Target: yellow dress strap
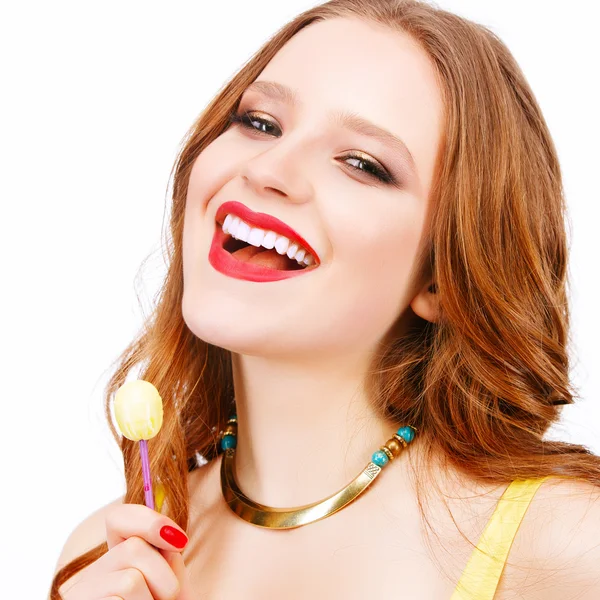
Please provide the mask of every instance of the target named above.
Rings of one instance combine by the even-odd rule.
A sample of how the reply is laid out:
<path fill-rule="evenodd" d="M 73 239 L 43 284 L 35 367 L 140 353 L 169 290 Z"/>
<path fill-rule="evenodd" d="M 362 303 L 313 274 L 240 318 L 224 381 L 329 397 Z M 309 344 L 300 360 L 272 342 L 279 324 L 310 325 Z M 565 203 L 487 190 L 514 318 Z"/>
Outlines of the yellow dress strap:
<path fill-rule="evenodd" d="M 495 594 L 511 546 L 520 524 L 530 503 L 538 488 L 547 477 L 516 480 L 510 483 L 500 499 L 478 542 L 476 547 L 471 555 L 450 600 L 492 600 Z"/>

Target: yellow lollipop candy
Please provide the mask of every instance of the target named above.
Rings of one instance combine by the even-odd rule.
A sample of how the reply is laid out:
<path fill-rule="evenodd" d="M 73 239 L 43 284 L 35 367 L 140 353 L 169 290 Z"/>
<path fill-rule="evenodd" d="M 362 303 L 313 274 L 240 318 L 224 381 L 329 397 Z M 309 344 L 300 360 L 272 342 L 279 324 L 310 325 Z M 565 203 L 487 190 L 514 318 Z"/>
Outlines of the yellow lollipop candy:
<path fill-rule="evenodd" d="M 161 428 L 163 420 L 163 411 L 162 398 L 154 385 L 144 380 L 132 380 L 121 386 L 116 393 L 114 403 L 115 416 L 120 430 L 125 437 L 133 441 L 148 440 L 154 437 Z"/>
<path fill-rule="evenodd" d="M 152 493 L 152 481 L 150 471 L 147 440 L 153 438 L 160 430 L 163 420 L 163 408 L 161 396 L 155 386 L 145 380 L 132 380 L 121 386 L 117 391 L 114 402 L 115 417 L 119 428 L 124 436 L 133 441 L 139 441 L 145 499 L 146 505 L 154 510 L 154 499 Z M 162 504 L 162 497 L 159 502 Z"/>

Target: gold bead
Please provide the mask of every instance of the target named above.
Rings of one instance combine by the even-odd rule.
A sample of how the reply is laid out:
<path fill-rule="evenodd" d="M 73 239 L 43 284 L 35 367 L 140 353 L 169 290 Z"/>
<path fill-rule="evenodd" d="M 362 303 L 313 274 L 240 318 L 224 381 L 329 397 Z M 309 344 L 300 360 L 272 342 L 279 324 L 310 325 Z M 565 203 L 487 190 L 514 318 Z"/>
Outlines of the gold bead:
<path fill-rule="evenodd" d="M 223 436 L 227 435 L 231 435 L 236 436 L 237 434 L 237 429 L 235 426 L 229 425 L 228 425 L 225 430 L 223 434 Z"/>
<path fill-rule="evenodd" d="M 393 436 L 398 442 L 402 444 L 402 445 L 405 450 L 408 446 L 408 443 L 402 437 L 395 433 L 394 432 Z"/>
<path fill-rule="evenodd" d="M 395 457 L 389 449 L 384 445 L 379 449 L 382 451 L 387 455 L 389 460 L 392 461 Z"/>
<path fill-rule="evenodd" d="M 394 456 L 395 457 L 396 457 L 401 453 L 402 449 L 403 449 L 401 445 L 396 439 L 392 437 L 392 438 L 387 441 L 385 445 L 391 451 Z"/>

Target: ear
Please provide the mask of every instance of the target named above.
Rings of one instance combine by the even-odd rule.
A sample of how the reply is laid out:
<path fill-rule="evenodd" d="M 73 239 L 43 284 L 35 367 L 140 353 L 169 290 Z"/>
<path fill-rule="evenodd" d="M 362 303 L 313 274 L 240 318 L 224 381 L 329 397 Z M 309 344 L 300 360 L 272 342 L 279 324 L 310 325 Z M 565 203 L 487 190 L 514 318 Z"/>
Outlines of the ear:
<path fill-rule="evenodd" d="M 420 317 L 431 322 L 436 322 L 438 319 L 438 308 L 439 310 L 437 290 L 435 283 L 430 279 L 421 289 L 410 304 L 411 309 Z"/>

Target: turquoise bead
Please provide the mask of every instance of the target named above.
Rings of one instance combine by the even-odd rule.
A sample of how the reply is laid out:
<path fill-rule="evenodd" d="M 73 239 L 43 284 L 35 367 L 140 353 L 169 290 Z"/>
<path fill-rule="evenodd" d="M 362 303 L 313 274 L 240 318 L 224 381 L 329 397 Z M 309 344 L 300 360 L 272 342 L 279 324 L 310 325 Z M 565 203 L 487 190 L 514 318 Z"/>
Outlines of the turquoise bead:
<path fill-rule="evenodd" d="M 380 450 L 378 450 L 373 453 L 372 458 L 372 462 L 378 466 L 381 467 L 385 466 L 388 463 L 389 459 L 387 455 L 384 451 Z"/>
<path fill-rule="evenodd" d="M 410 426 L 406 426 L 398 429 L 397 434 L 403 438 L 407 443 L 410 443 L 414 438 L 414 431 Z"/>
<path fill-rule="evenodd" d="M 222 450 L 225 450 L 229 448 L 236 448 L 236 437 L 232 435 L 226 435 L 222 438 L 221 442 L 221 446 Z"/>

